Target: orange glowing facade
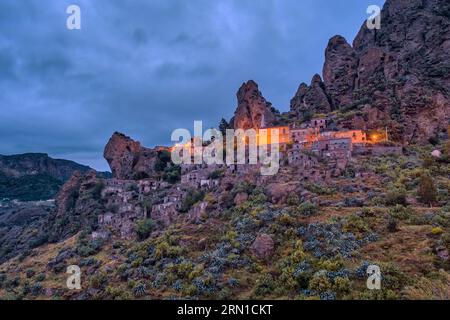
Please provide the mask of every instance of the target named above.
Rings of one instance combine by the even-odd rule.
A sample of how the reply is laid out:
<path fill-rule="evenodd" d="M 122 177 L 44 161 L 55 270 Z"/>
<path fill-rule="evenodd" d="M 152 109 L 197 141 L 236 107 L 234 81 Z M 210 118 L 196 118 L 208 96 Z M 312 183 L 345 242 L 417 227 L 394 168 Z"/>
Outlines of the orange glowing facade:
<path fill-rule="evenodd" d="M 323 136 L 333 138 L 342 139 L 347 138 L 351 139 L 353 145 L 354 144 L 363 144 L 368 143 L 367 136 L 365 132 L 361 130 L 347 130 L 345 131 L 331 131 L 322 133 Z"/>
<path fill-rule="evenodd" d="M 287 126 L 282 126 L 280 127 L 276 127 L 259 129 L 257 135 L 257 144 L 260 145 L 269 145 L 274 143 L 277 142 L 280 144 L 286 144 L 291 142 L 291 137 L 290 128 Z M 274 137 L 278 136 L 278 140 Z"/>

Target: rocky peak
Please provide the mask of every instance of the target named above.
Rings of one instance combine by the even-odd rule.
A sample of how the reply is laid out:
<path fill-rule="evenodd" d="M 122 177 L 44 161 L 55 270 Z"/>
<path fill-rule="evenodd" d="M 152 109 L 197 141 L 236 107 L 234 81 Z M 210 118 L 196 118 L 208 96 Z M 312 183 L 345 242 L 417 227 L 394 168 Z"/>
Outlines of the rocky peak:
<path fill-rule="evenodd" d="M 271 109 L 271 104 L 265 100 L 260 91 L 256 82 L 252 80 L 250 80 L 241 86 L 237 93 L 238 106 L 237 107 L 234 118 L 234 129 L 248 129 L 252 128 L 257 129 L 269 126 L 274 122 L 275 116 Z"/>
<path fill-rule="evenodd" d="M 323 69 L 323 76 L 327 91 L 334 106 L 339 106 L 349 104 L 352 99 L 352 94 L 357 73 L 358 59 L 355 52 L 346 39 L 338 35 L 329 40 L 328 46 L 325 51 L 325 63 Z"/>
<path fill-rule="evenodd" d="M 450 32 L 450 2 L 441 0 L 424 1 L 420 0 L 387 0 L 381 13 L 381 30 L 368 30 L 365 21 L 353 43 L 353 47 L 341 36 L 336 36 L 330 39 L 326 49 L 322 84 L 316 74 L 310 87 L 302 83 L 291 102 L 291 110 L 300 115 L 306 111 L 321 113 L 338 109 L 342 112 L 359 111 L 354 119 L 345 116 L 346 127 L 356 127 L 356 123 L 364 122 L 364 128 L 375 129 L 381 126 L 389 126 L 392 138 L 405 143 L 426 142 L 430 137 L 439 136 L 448 125 L 450 114 Z"/>
<path fill-rule="evenodd" d="M 123 179 L 131 179 L 131 173 L 133 168 L 139 157 L 139 154 L 141 147 L 140 143 L 121 133 L 115 132 L 110 139 L 105 148 L 104 153 L 104 157 L 107 161 L 111 169 L 114 178 Z"/>
<path fill-rule="evenodd" d="M 291 111 L 301 117 L 303 117 L 307 114 L 323 113 L 327 113 L 332 111 L 331 100 L 330 102 L 326 92 L 325 85 L 321 79 L 320 75 L 316 74 L 312 79 L 310 87 L 304 83 L 300 84 L 296 94 L 291 101 Z"/>
<path fill-rule="evenodd" d="M 142 147 L 140 143 L 121 133 L 115 132 L 110 139 L 105 148 L 104 153 L 104 157 L 107 161 L 111 169 L 114 178 L 126 180 L 134 179 L 138 175 L 142 176 L 143 175 L 150 177 L 154 174 L 154 165 L 157 155 L 157 150 Z"/>

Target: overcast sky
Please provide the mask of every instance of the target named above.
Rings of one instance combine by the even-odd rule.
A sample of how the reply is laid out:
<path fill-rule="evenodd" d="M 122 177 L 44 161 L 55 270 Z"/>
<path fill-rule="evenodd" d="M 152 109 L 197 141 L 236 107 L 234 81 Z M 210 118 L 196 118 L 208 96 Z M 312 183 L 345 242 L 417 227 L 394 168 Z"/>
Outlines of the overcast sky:
<path fill-rule="evenodd" d="M 369 4 L 383 5 L 384 0 L 111 0 L 0 0 L 0 154 L 12 154 L 29 152 L 45 152 L 54 157 L 74 160 L 101 170 L 110 170 L 102 156 L 104 146 L 114 131 L 120 131 L 150 147 L 161 144 L 169 145 L 171 132 L 177 128 L 187 128 L 193 131 L 193 120 L 203 120 L 205 127 L 216 126 L 221 117 L 230 118 L 236 107 L 236 91 L 243 82 L 252 79 L 256 81 L 266 99 L 281 111 L 289 110 L 289 102 L 301 82 L 309 82 L 315 73 L 321 74 L 325 48 L 330 37 L 341 34 L 351 43 L 367 15 L 366 10 Z M 81 7 L 81 30 L 67 30 L 66 25 L 66 9 L 72 3 Z"/>

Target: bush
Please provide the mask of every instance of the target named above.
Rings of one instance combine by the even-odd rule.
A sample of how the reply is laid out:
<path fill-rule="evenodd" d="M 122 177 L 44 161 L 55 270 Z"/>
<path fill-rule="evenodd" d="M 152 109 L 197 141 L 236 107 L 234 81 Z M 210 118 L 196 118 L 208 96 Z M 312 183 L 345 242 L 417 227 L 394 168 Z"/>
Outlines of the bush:
<path fill-rule="evenodd" d="M 47 276 L 43 273 L 39 273 L 41 274 L 37 275 L 36 280 L 40 282 L 44 281 L 46 277 Z"/>
<path fill-rule="evenodd" d="M 214 179 L 212 180 L 218 179 L 222 177 L 224 173 L 224 171 L 220 169 L 216 169 L 218 170 L 215 170 L 209 174 L 208 179 Z"/>
<path fill-rule="evenodd" d="M 255 287 L 253 289 L 252 295 L 255 297 L 264 297 L 272 293 L 276 287 L 276 285 L 275 280 L 274 280 L 272 275 L 271 275 L 267 273 L 262 275 L 259 279 L 257 279 Z"/>
<path fill-rule="evenodd" d="M 324 186 L 318 184 L 310 183 L 309 183 L 305 185 L 305 187 L 306 189 L 311 192 L 320 195 L 332 195 L 336 193 L 336 190 L 332 188 Z"/>
<path fill-rule="evenodd" d="M 413 210 L 400 205 L 396 205 L 395 207 L 391 208 L 390 207 L 389 214 L 390 218 L 401 220 L 405 220 L 409 218 L 411 215 L 410 209 L 411 210 Z"/>
<path fill-rule="evenodd" d="M 162 179 L 167 182 L 173 184 L 181 180 L 181 167 L 177 165 L 174 166 L 172 166 L 165 169 L 163 174 Z"/>
<path fill-rule="evenodd" d="M 317 292 L 321 293 L 329 291 L 332 287 L 332 285 L 326 274 L 326 272 L 323 272 L 319 271 L 313 276 L 309 283 L 309 289 Z"/>
<path fill-rule="evenodd" d="M 437 194 L 437 190 L 433 180 L 429 174 L 422 174 L 419 181 L 418 194 L 419 198 L 422 203 L 432 205 L 436 200 Z"/>
<path fill-rule="evenodd" d="M 183 213 L 185 213 L 189 211 L 193 205 L 203 200 L 205 196 L 205 192 L 202 190 L 196 190 L 190 189 L 187 194 L 182 203 L 179 211 Z"/>
<path fill-rule="evenodd" d="M 298 196 L 294 193 L 292 193 L 287 197 L 286 201 L 287 205 L 292 206 L 296 206 L 300 204 L 300 200 Z"/>
<path fill-rule="evenodd" d="M 134 296 L 140 298 L 138 297 L 142 297 L 146 295 L 146 285 L 143 283 L 139 283 L 134 286 L 133 291 Z"/>
<path fill-rule="evenodd" d="M 96 200 L 100 200 L 101 198 L 101 193 L 105 186 L 103 181 L 101 180 L 97 183 L 96 183 L 91 192 L 92 198 Z"/>
<path fill-rule="evenodd" d="M 303 203 L 297 207 L 297 212 L 299 215 L 306 216 L 311 216 L 317 213 L 318 209 L 316 205 L 308 201 Z"/>
<path fill-rule="evenodd" d="M 167 164 L 171 162 L 171 153 L 165 150 L 161 150 L 163 151 L 158 151 L 158 155 L 155 162 L 154 166 L 154 170 L 157 172 L 163 172 L 167 165 Z"/>
<path fill-rule="evenodd" d="M 97 274 L 93 275 L 90 279 L 90 284 L 93 288 L 98 289 L 100 289 L 106 284 L 107 280 L 107 276 L 105 273 L 101 272 L 100 272 Z"/>
<path fill-rule="evenodd" d="M 150 219 L 145 219 L 138 221 L 136 225 L 136 232 L 140 240 L 144 240 L 148 238 L 150 235 L 152 231 L 153 227 L 153 221 Z"/>
<path fill-rule="evenodd" d="M 140 171 L 138 172 L 133 174 L 133 180 L 143 180 L 149 178 L 149 176 L 146 172 Z"/>
<path fill-rule="evenodd" d="M 49 238 L 49 237 L 46 233 L 42 232 L 39 234 L 34 238 L 30 241 L 29 246 L 31 248 L 35 248 L 40 246 L 48 242 Z"/>
<path fill-rule="evenodd" d="M 26 276 L 27 278 L 31 278 L 35 275 L 35 271 L 31 269 L 28 269 L 26 272 Z"/>
<path fill-rule="evenodd" d="M 444 230 L 440 227 L 436 227 L 434 228 L 433 228 L 431 232 L 432 232 L 433 235 L 440 235 L 444 233 Z"/>
<path fill-rule="evenodd" d="M 402 188 L 395 188 L 387 193 L 386 196 L 385 204 L 390 206 L 397 205 L 405 205 L 407 204 L 406 197 L 406 190 Z"/>
<path fill-rule="evenodd" d="M 395 217 L 390 217 L 388 220 L 387 224 L 387 228 L 388 232 L 393 233 L 398 231 L 398 224 L 397 219 L 393 218 Z"/>

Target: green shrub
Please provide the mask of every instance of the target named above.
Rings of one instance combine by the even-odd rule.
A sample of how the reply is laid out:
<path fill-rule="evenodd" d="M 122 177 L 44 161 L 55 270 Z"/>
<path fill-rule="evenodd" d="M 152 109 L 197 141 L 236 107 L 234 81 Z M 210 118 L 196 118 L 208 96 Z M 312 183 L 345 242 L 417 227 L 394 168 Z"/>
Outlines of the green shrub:
<path fill-rule="evenodd" d="M 322 293 L 328 291 L 332 289 L 332 284 L 328 278 L 326 274 L 326 272 L 322 272 L 320 271 L 315 273 L 309 283 L 309 289 L 318 292 Z"/>
<path fill-rule="evenodd" d="M 163 172 L 164 170 L 167 166 L 167 164 L 171 162 L 171 153 L 165 150 L 160 150 L 162 151 L 158 151 L 158 153 L 154 166 L 154 170 L 157 172 Z"/>
<path fill-rule="evenodd" d="M 315 215 L 318 211 L 318 210 L 317 206 L 309 201 L 303 203 L 297 207 L 297 214 L 304 216 L 311 216 Z"/>
<path fill-rule="evenodd" d="M 140 240 L 144 240 L 148 238 L 150 235 L 152 231 L 153 227 L 153 221 L 150 219 L 145 219 L 138 221 L 136 224 L 136 232 Z"/>
<path fill-rule="evenodd" d="M 213 180 L 221 178 L 224 174 L 224 171 L 220 169 L 216 169 L 218 170 L 215 170 L 209 174 L 208 179 L 213 179 Z"/>
<path fill-rule="evenodd" d="M 368 232 L 370 230 L 369 226 L 365 220 L 361 217 L 357 215 L 350 215 L 345 221 L 345 223 L 343 229 L 345 232 L 360 233 Z"/>
<path fill-rule="evenodd" d="M 298 206 L 300 204 L 300 200 L 297 194 L 293 193 L 292 193 L 287 197 L 286 202 L 286 204 L 290 206 Z"/>
<path fill-rule="evenodd" d="M 174 166 L 171 166 L 166 168 L 162 177 L 163 180 L 169 183 L 173 184 L 181 180 L 181 167 L 177 165 Z"/>
<path fill-rule="evenodd" d="M 407 204 L 406 197 L 406 190 L 402 188 L 394 188 L 393 190 L 389 191 L 386 195 L 385 204 L 389 206 L 398 205 L 405 205 Z"/>
<path fill-rule="evenodd" d="M 276 287 L 276 283 L 272 275 L 267 273 L 261 276 L 261 277 L 257 279 L 255 287 L 254 287 L 252 292 L 252 296 L 257 297 L 264 297 L 273 293 L 273 292 Z"/>
<path fill-rule="evenodd" d="M 205 196 L 205 192 L 202 190 L 198 190 L 190 189 L 187 194 L 185 198 L 183 200 L 179 211 L 183 213 L 187 212 L 191 209 L 193 205 L 203 200 Z"/>
<path fill-rule="evenodd" d="M 418 191 L 418 195 L 422 203 L 430 205 L 435 202 L 436 202 L 437 195 L 437 191 L 436 187 L 432 178 L 429 174 L 423 174 L 420 178 L 419 182 Z"/>
<path fill-rule="evenodd" d="M 90 279 L 90 284 L 93 288 L 98 289 L 100 289 L 106 284 L 107 280 L 107 276 L 104 272 L 100 272 L 98 273 L 93 275 Z"/>
<path fill-rule="evenodd" d="M 411 215 L 411 213 L 412 209 L 405 207 L 401 205 L 397 205 L 394 207 L 389 209 L 389 216 L 392 218 L 400 220 L 404 220 L 408 219 Z"/>
<path fill-rule="evenodd" d="M 320 195 L 331 195 L 335 194 L 336 190 L 333 188 L 331 188 L 317 184 L 311 183 L 309 183 L 305 185 L 305 187 L 306 189 L 311 192 Z"/>
<path fill-rule="evenodd" d="M 149 178 L 149 176 L 146 172 L 140 171 L 138 172 L 133 174 L 133 180 L 143 180 Z"/>

